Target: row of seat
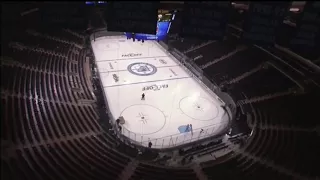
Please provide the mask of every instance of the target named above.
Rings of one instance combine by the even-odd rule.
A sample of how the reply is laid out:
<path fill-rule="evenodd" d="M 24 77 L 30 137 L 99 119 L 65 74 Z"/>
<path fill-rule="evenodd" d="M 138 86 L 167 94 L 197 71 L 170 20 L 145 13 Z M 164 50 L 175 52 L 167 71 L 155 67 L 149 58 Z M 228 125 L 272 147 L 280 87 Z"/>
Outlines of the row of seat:
<path fill-rule="evenodd" d="M 254 156 L 262 158 L 274 164 L 296 173 L 301 174 L 307 177 L 314 177 L 317 175 L 317 171 L 313 164 L 317 163 L 316 162 L 315 157 L 317 157 L 317 153 L 319 150 L 316 145 L 318 141 L 317 134 L 313 131 L 301 132 L 288 129 L 287 130 L 283 130 L 275 128 L 267 128 L 261 129 L 256 127 L 248 145 L 245 151 L 249 153 Z M 258 121 L 264 119 L 260 115 L 259 119 L 255 119 Z"/>
<path fill-rule="evenodd" d="M 130 180 L 146 180 L 150 179 L 155 180 L 172 179 L 179 180 L 192 180 L 197 179 L 197 176 L 193 170 L 189 168 L 164 168 L 157 166 L 153 166 L 145 164 L 140 163 L 131 177 Z"/>
<path fill-rule="evenodd" d="M 78 73 L 75 64 L 69 63 L 72 61 L 69 61 L 64 57 L 59 56 L 52 54 L 38 52 L 34 50 L 27 49 L 7 48 L 4 52 L 5 57 L 6 56 L 10 56 L 15 62 L 19 62 L 21 67 L 31 68 L 35 70 L 42 71 L 64 75 L 66 75 L 70 72 Z"/>
<path fill-rule="evenodd" d="M 11 141 L 18 144 L 40 143 L 52 139 L 75 135 L 88 132 L 95 132 L 101 129 L 95 120 L 97 115 L 91 106 L 78 105 L 74 104 L 70 104 L 34 98 L 22 97 L 8 96 L 3 100 L 3 109 L 7 111 L 3 111 L 3 128 L 2 126 L 3 139 Z"/>
<path fill-rule="evenodd" d="M 294 95 L 285 96 L 260 102 L 255 103 L 252 105 L 256 108 L 263 110 L 263 114 L 266 116 L 259 122 L 263 125 L 280 126 L 290 127 L 311 128 L 316 127 L 317 123 L 316 117 L 317 113 L 317 107 L 309 103 L 320 97 L 312 93 L 307 93 L 305 94 Z"/>
<path fill-rule="evenodd" d="M 105 143 L 105 139 L 103 134 L 99 135 L 94 135 L 56 142 L 39 146 L 35 146 L 31 148 L 17 149 L 15 158 L 11 160 L 9 172 L 12 171 L 12 177 L 16 177 L 16 179 L 76 179 L 117 179 L 124 167 L 129 163 L 130 159 L 120 155 L 114 150 L 109 148 Z"/>
<path fill-rule="evenodd" d="M 229 80 L 238 76 L 260 65 L 266 61 L 266 58 L 262 57 L 262 58 L 259 57 L 261 53 L 258 49 L 247 47 L 247 49 L 240 51 L 235 54 L 220 61 L 209 67 L 204 69 L 204 72 L 209 76 L 213 76 L 214 80 L 219 84 L 225 81 Z M 235 50 L 235 48 L 231 50 L 231 51 Z M 211 73 L 215 71 L 215 74 Z"/>
<path fill-rule="evenodd" d="M 244 180 L 244 179 L 248 180 L 263 179 L 261 180 L 276 179 L 287 180 L 292 179 L 292 177 L 284 174 L 282 174 L 271 168 L 267 166 L 262 164 L 254 159 L 252 159 L 240 154 L 230 154 L 229 157 L 232 157 L 226 160 L 221 160 L 222 162 L 214 165 L 210 162 L 202 163 L 204 173 L 208 176 L 208 179 L 212 179 L 239 180 Z M 220 160 L 215 160 L 218 161 Z"/>
<path fill-rule="evenodd" d="M 40 78 L 35 81 L 40 85 L 51 78 L 57 85 L 61 83 L 65 83 L 66 85 L 62 87 L 68 87 L 68 83 L 72 83 L 69 86 L 72 88 L 82 88 L 84 92 L 75 92 L 72 94 L 79 94 L 80 98 L 87 99 L 93 99 L 92 93 L 88 91 L 88 84 L 84 81 L 85 77 L 85 73 L 83 71 L 83 67 L 86 60 L 86 50 L 81 50 L 76 54 L 71 51 L 77 47 L 73 47 L 69 52 L 68 58 L 63 57 L 52 54 L 48 54 L 44 52 L 37 52 L 29 49 L 25 49 L 21 50 L 14 48 L 7 48 L 7 50 L 3 55 L 8 56 L 15 62 L 19 62 L 18 66 L 21 68 L 15 68 L 11 71 L 10 68 L 4 70 L 3 74 L 11 74 L 20 78 L 21 73 L 25 73 L 30 74 L 34 73 L 36 76 L 31 78 Z M 14 87 L 9 83 L 14 83 L 14 81 L 9 82 L 6 78 L 3 78 L 4 82 L 4 87 L 7 88 Z M 44 74 L 43 79 L 37 74 Z M 26 78 L 26 83 L 29 84 L 29 78 Z M 21 89 L 26 87 L 22 86 Z M 15 75 L 15 71 L 17 71 Z M 34 88 L 38 88 L 37 86 Z M 31 71 L 31 73 L 28 72 Z"/>
<path fill-rule="evenodd" d="M 5 109 L 1 108 L 2 124 L 1 134 L 2 139 L 13 141 L 17 156 L 4 163 L 10 175 L 19 179 L 117 179 L 131 160 L 119 150 L 110 147 L 118 146 L 118 140 L 108 132 L 104 132 L 98 122 L 100 118 L 95 108 L 89 104 L 80 104 L 75 100 L 83 98 L 90 99 L 91 97 L 84 70 L 85 52 L 70 45 L 66 47 L 67 51 L 57 51 L 68 57 L 55 61 L 56 57 L 62 57 L 43 53 L 37 53 L 45 61 L 30 62 L 38 55 L 26 56 L 29 61 L 24 64 L 33 64 L 24 66 L 2 65 L 1 70 L 7 69 L 8 80 L 4 88 L 8 94 L 2 95 L 2 103 Z M 265 176 L 261 179 L 290 179 L 291 177 L 281 174 L 267 166 L 261 164 L 261 162 L 238 155 L 225 163 L 207 166 L 203 164 L 204 171 L 210 179 L 218 178 L 225 179 L 233 179 L 238 176 L 244 178 L 258 179 L 261 172 Z M 277 137 L 288 138 L 298 140 L 298 144 L 304 146 L 309 144 L 303 144 L 303 138 L 311 138 L 302 134 L 275 130 L 268 130 L 260 129 L 253 134 L 254 138 L 249 145 L 247 151 L 255 155 L 268 159 L 279 157 L 284 151 L 274 149 L 280 144 L 286 151 L 291 145 L 277 139 Z M 167 178 L 192 180 L 197 178 L 194 171 L 190 168 L 180 169 L 159 167 L 140 162 L 131 179 L 162 179 Z M 261 122 L 270 122 L 259 117 L 255 115 L 255 120 Z M 82 93 L 73 91 L 73 87 L 80 87 Z M 261 140 L 263 147 L 258 149 L 256 147 Z M 298 171 L 302 168 L 296 165 L 293 169 Z M 49 40 L 41 43 L 51 43 L 57 41 Z M 268 141 L 269 134 L 275 143 Z M 283 165 L 283 158 L 276 162 Z M 271 155 L 268 154 L 268 148 L 272 148 Z M 250 88 L 255 87 L 256 83 L 251 83 Z M 241 87 L 245 92 L 249 87 Z M 305 152 L 301 149 L 294 153 Z M 33 38 L 28 39 L 32 45 Z M 50 46 L 43 45 L 48 48 L 55 48 Z M 80 52 L 75 54 L 74 50 Z M 255 95 L 253 91 L 250 95 Z M 126 148 L 123 144 L 119 145 Z M 315 174 L 311 171 L 310 175 Z M 44 47 L 40 44 L 40 48 Z M 310 172 L 302 170 L 306 173 Z M 41 64 L 46 63 L 51 65 Z"/>
<path fill-rule="evenodd" d="M 207 149 L 215 148 L 216 146 L 221 144 L 222 142 L 222 140 L 217 140 L 219 141 L 214 141 L 204 145 L 201 144 L 191 148 L 184 150 L 179 151 L 179 155 L 186 156 L 190 156 L 195 155 L 206 150 Z"/>
<path fill-rule="evenodd" d="M 251 106 L 252 109 L 250 113 L 255 125 L 250 142 L 245 150 L 249 153 L 285 168 L 292 172 L 298 173 L 308 177 L 315 177 L 317 174 L 317 169 L 312 165 L 316 162 L 315 158 L 319 149 L 316 145 L 319 139 L 313 128 L 320 124 L 316 120 L 317 112 L 316 107 L 310 103 L 312 100 L 319 99 L 319 94 L 310 92 L 305 94 L 287 96 L 251 104 L 245 106 Z M 251 109 L 248 107 L 244 108 L 247 109 Z M 302 167 L 301 164 L 305 164 Z"/>
<path fill-rule="evenodd" d="M 51 30 L 50 33 L 46 33 L 45 30 L 37 30 L 29 29 L 25 31 L 19 30 L 9 33 L 13 33 L 16 35 L 10 40 L 13 42 L 18 42 L 31 47 L 40 49 L 54 51 L 52 52 L 58 53 L 65 56 L 68 55 L 68 51 L 71 49 L 74 44 L 77 44 L 81 46 L 84 44 L 84 38 L 80 37 L 77 36 L 71 33 L 66 31 L 67 30 L 55 29 Z"/>
<path fill-rule="evenodd" d="M 53 74 L 49 72 L 43 72 L 25 68 L 21 67 L 3 66 L 6 67 L 2 72 L 3 75 L 12 75 L 13 79 L 7 79 L 2 76 L 3 82 L 2 89 L 6 91 L 13 92 L 19 94 L 47 100 L 55 100 L 64 102 L 71 101 L 76 101 L 79 99 L 92 99 L 92 95 L 85 91 L 75 92 L 72 91 L 72 88 L 82 88 L 82 84 L 81 79 L 77 76 L 72 76 L 57 74 Z"/>
<path fill-rule="evenodd" d="M 48 32 L 48 34 L 55 37 L 59 37 L 61 39 L 65 39 L 76 44 L 82 45 L 84 44 L 84 40 L 85 40 L 84 36 L 79 34 L 79 36 L 77 32 L 74 32 L 68 29 L 58 29 L 54 31 L 52 30 L 51 29 L 49 34 Z"/>
<path fill-rule="evenodd" d="M 39 53 L 25 58 L 38 60 L 37 55 L 42 57 L 41 63 L 53 62 L 48 71 L 37 63 L 18 61 L 26 64 L 21 66 L 11 65 L 3 65 L 1 68 L 7 77 L 10 75 L 6 84 L 3 88 L 8 94 L 2 98 L 2 130 L 1 128 L 2 139 L 12 142 L 16 148 L 16 156 L 9 164 L 12 175 L 18 179 L 80 179 L 84 177 L 91 179 L 116 179 L 124 168 L 129 163 L 130 159 L 109 148 L 115 145 L 114 139 L 108 134 L 104 133 L 98 123 L 99 118 L 93 106 L 89 104 L 82 105 L 77 103 L 76 99 L 83 98 L 89 98 L 83 94 L 81 96 L 70 90 L 74 85 L 70 84 L 69 74 L 71 72 L 78 75 L 72 75 L 73 81 L 80 85 L 85 84 L 81 88 L 90 93 L 86 83 L 86 78 L 84 72 L 85 51 L 80 51 L 79 56 L 74 56 L 78 63 L 77 64 L 69 62 L 66 58 L 60 60 L 65 64 L 58 67 L 63 67 L 62 73 L 57 72 L 57 68 L 50 69 L 59 61 L 55 59 L 53 60 L 47 60 L 58 56 Z M 17 174 L 14 172 L 22 172 Z M 38 66 L 33 67 L 34 64 Z"/>
<path fill-rule="evenodd" d="M 266 68 L 262 68 L 257 72 L 254 73 L 247 77 L 246 77 L 233 85 L 230 91 L 231 93 L 236 92 L 245 92 L 248 98 L 266 95 L 269 94 L 273 94 L 273 93 L 286 91 L 291 88 L 297 88 L 298 86 L 292 81 L 280 72 L 274 68 L 273 67 L 270 67 Z M 240 99 L 235 99 L 238 100 Z"/>
<path fill-rule="evenodd" d="M 83 99 L 92 100 L 93 96 L 87 82 L 86 61 L 86 51 L 73 44 L 81 44 L 81 38 L 61 29 L 50 27 L 41 29 L 31 26 L 37 32 L 58 38 L 52 39 L 26 33 L 26 28 L 16 26 L 11 29 L 5 26 L 5 35 L 2 39 L 2 47 L 11 42 L 18 42 L 27 48 L 22 49 L 9 47 L 5 49 L 5 56 L 9 57 L 6 62 L 1 64 L 1 94 L 1 143 L 9 142 L 7 147 L 2 147 L 3 151 L 1 161 L 3 179 L 40 179 L 64 179 L 68 180 L 91 179 L 118 179 L 121 173 L 131 160 L 120 152 L 116 147 L 118 143 L 114 136 L 103 130 L 99 123 L 100 118 L 93 104 L 81 104 L 76 100 Z M 68 44 L 58 39 L 73 42 Z M 12 30 L 22 28 L 14 31 Z"/>
<path fill-rule="evenodd" d="M 180 40 L 172 42 L 171 45 L 177 49 L 181 52 L 187 51 L 187 50 L 191 48 L 196 47 L 205 42 L 206 42 L 206 41 L 194 39 L 180 39 Z"/>
<path fill-rule="evenodd" d="M 255 102 L 250 104 L 243 105 L 244 113 L 249 113 L 256 125 L 254 131 L 244 151 L 257 157 L 285 168 L 290 172 L 295 172 L 307 177 L 315 177 L 317 174 L 316 170 L 312 164 L 318 150 L 315 145 L 318 140 L 318 137 L 312 128 L 320 124 L 313 118 L 316 117 L 316 106 L 309 103 L 319 98 L 319 94 L 308 92 L 301 94 L 294 92 L 290 95 Z M 286 91 L 291 88 L 299 88 L 296 84 L 272 66 L 262 66 L 260 70 L 234 84 L 228 89 L 234 99 L 238 100 Z M 228 79 L 234 78 L 263 63 L 271 59 L 268 55 L 264 55 L 260 50 L 250 47 L 249 48 L 210 66 L 204 71 L 216 81 L 220 83 Z M 226 165 L 224 163 L 203 169 L 209 178 L 213 178 L 233 179 L 239 172 L 239 178 L 250 179 L 243 170 L 235 170 L 234 175 L 226 178 L 225 174 L 228 173 L 224 168 L 220 168 L 223 173 L 215 171 L 217 167 Z M 246 164 L 245 168 L 251 172 L 249 175 L 255 178 L 262 172 L 253 170 L 262 167 L 264 172 L 267 166 L 257 163 L 243 163 L 253 161 L 243 157 L 242 160 L 236 160 L 234 165 L 229 167 L 235 167 L 239 163 Z M 263 173 L 268 174 L 265 178 L 278 179 L 290 179 L 291 177 L 273 171 Z M 205 53 L 200 49 L 187 53 L 196 56 L 200 52 L 203 57 L 205 57 Z M 202 58 L 195 62 L 200 66 L 207 61 Z M 226 162 L 232 164 L 234 160 Z M 206 53 L 212 55 L 212 51 Z M 226 75 L 230 77 L 222 79 Z M 222 75 L 215 75 L 220 72 Z M 305 164 L 302 168 L 301 164 Z M 309 149 L 306 147 L 313 147 Z"/>
<path fill-rule="evenodd" d="M 197 60 L 197 64 L 201 65 L 200 66 L 214 60 L 215 59 L 219 58 L 224 55 L 230 52 L 236 48 L 238 44 L 238 42 L 231 38 L 228 38 L 228 39 L 221 41 L 214 41 L 200 48 L 197 48 L 193 51 L 186 53 L 187 56 L 193 58 L 191 57 L 195 57 L 202 54 L 203 58 Z"/>
<path fill-rule="evenodd" d="M 86 98 L 84 99 L 89 99 L 93 100 L 95 99 L 92 91 L 92 83 L 90 83 L 88 82 L 92 76 L 90 70 L 90 61 L 87 57 L 88 50 L 84 49 L 80 51 L 79 56 L 79 62 L 78 71 L 83 73 L 79 73 L 80 82 L 82 82 L 81 85 L 84 92 L 85 95 L 86 93 Z"/>

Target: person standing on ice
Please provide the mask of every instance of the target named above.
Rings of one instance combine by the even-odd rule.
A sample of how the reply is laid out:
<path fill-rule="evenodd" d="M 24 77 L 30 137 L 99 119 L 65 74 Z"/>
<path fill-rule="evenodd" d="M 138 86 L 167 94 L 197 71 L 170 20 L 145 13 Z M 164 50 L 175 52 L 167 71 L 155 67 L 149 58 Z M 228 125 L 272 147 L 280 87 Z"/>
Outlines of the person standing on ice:
<path fill-rule="evenodd" d="M 145 94 L 143 92 L 141 99 L 141 100 L 145 100 Z"/>
<path fill-rule="evenodd" d="M 190 125 L 188 123 L 185 130 L 185 132 L 189 132 Z"/>

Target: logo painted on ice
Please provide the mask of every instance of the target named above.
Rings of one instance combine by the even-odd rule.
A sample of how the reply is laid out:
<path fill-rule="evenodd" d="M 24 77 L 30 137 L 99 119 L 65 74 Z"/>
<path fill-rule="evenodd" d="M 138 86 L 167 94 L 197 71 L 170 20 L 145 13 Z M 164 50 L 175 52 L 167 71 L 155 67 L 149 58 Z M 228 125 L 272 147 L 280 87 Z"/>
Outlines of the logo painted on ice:
<path fill-rule="evenodd" d="M 118 82 L 119 80 L 119 76 L 115 74 L 113 74 L 113 78 L 115 82 Z"/>
<path fill-rule="evenodd" d="M 134 63 L 129 65 L 127 68 L 128 71 L 133 74 L 140 76 L 149 76 L 155 74 L 157 72 L 157 68 L 153 65 L 148 63 L 140 62 L 136 63 Z"/>
<path fill-rule="evenodd" d="M 172 75 L 178 76 L 178 74 L 170 68 L 169 70 L 174 74 Z"/>
<path fill-rule="evenodd" d="M 111 64 L 113 63 L 109 63 L 109 65 L 110 69 L 114 69 L 113 65 Z"/>
<path fill-rule="evenodd" d="M 142 88 L 142 91 L 146 91 L 151 90 L 156 91 L 166 88 L 168 88 L 168 84 L 156 85 L 155 83 L 154 85 L 148 86 Z"/>
<path fill-rule="evenodd" d="M 142 53 L 131 53 L 127 54 L 123 54 L 122 57 L 133 57 L 142 56 Z"/>
<path fill-rule="evenodd" d="M 167 62 L 165 60 L 161 59 L 158 60 L 163 64 L 167 64 Z"/>

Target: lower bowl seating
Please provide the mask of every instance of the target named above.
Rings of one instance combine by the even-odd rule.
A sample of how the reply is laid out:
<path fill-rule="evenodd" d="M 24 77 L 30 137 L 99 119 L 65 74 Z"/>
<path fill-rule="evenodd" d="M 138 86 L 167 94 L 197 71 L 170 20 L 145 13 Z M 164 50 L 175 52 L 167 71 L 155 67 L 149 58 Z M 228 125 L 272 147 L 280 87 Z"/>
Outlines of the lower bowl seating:
<path fill-rule="evenodd" d="M 318 106 L 311 103 L 320 99 L 318 91 L 310 92 L 289 79 L 274 67 L 270 66 L 248 73 L 254 68 L 270 61 L 270 58 L 255 48 L 248 47 L 232 56 L 208 66 L 204 71 L 211 79 L 219 84 L 227 82 L 230 86 L 226 91 L 237 101 L 238 107 L 243 107 L 244 114 L 251 117 L 252 132 L 240 148 L 232 150 L 226 155 L 213 160 L 209 158 L 206 162 L 195 163 L 182 167 L 166 167 L 155 163 L 154 158 L 138 158 L 141 147 L 122 141 L 112 132 L 105 109 L 105 105 L 99 101 L 104 98 L 95 95 L 96 86 L 91 77 L 92 64 L 87 57 L 89 49 L 85 47 L 85 36 L 80 33 L 66 28 L 42 29 L 33 28 L 37 32 L 56 38 L 28 34 L 25 29 L 17 31 L 5 30 L 6 35 L 3 39 L 2 45 L 3 52 L 1 64 L 1 142 L 2 154 L 1 162 L 3 179 L 27 180 L 60 179 L 74 180 L 85 179 L 98 180 L 102 179 L 159 180 L 167 179 L 184 180 L 204 179 L 247 180 L 267 180 L 311 179 L 319 176 L 316 164 L 319 150 L 318 145 L 319 137 L 314 128 L 320 125 L 317 118 Z M 199 67 L 229 53 L 239 46 L 233 39 L 220 42 L 212 42 L 186 39 L 182 42 L 177 40 L 170 45 L 195 58 L 201 53 L 202 58 L 195 62 Z M 230 148 L 230 145 L 207 144 L 204 150 L 192 149 L 183 155 L 203 157 L 217 150 Z M 302 93 L 291 92 L 290 89 L 303 89 Z M 290 92 L 282 96 L 273 96 L 280 92 Z"/>

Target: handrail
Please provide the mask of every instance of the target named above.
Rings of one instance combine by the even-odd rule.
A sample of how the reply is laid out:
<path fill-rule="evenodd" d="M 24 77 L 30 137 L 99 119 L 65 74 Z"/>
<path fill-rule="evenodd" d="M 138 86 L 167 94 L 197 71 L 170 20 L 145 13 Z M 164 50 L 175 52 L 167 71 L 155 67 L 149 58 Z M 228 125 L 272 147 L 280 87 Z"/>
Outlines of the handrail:
<path fill-rule="evenodd" d="M 192 131 L 187 131 L 193 134 L 196 134 L 199 132 L 203 131 L 205 135 L 212 135 L 214 130 L 215 130 L 214 127 L 218 126 L 216 125 L 228 124 L 230 123 L 215 123 L 217 124 L 213 124 L 199 128 L 195 129 L 192 129 Z M 175 138 L 179 136 L 183 136 L 187 134 L 183 133 L 177 133 L 175 134 L 174 134 L 157 138 L 152 139 L 148 138 L 148 140 L 143 140 L 139 142 L 142 144 L 146 144 L 153 141 L 158 140 L 160 140 L 170 138 Z M 136 133 L 131 131 L 124 127 L 122 127 L 122 134 L 125 135 L 129 132 L 129 135 L 127 136 L 131 137 L 130 133 L 131 135 L 132 133 L 135 137 L 136 138 L 131 140 L 137 140 L 136 136 L 140 137 L 144 137 L 144 135 L 142 134 Z M 212 129 L 212 132 L 209 134 L 208 134 L 207 130 Z M 195 135 L 192 135 L 192 136 L 193 137 Z"/>

